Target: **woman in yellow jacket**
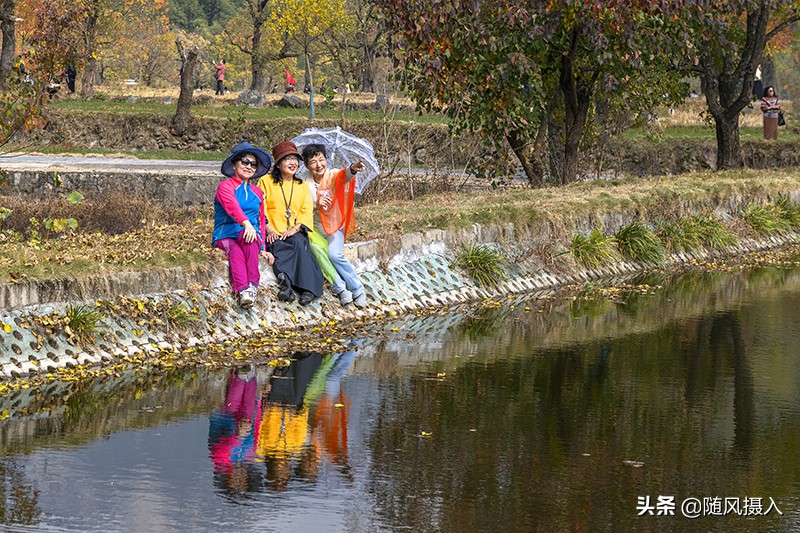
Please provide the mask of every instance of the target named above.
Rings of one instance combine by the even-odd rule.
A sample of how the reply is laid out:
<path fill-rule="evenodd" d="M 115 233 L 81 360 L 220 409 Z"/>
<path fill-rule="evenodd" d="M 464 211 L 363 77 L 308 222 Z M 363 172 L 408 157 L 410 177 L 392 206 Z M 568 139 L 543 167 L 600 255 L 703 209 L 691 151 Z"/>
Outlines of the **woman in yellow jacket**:
<path fill-rule="evenodd" d="M 300 155 L 294 143 L 286 141 L 278 144 L 272 148 L 272 155 L 275 162 L 270 173 L 264 176 L 258 181 L 257 186 L 263 191 L 266 216 L 269 222 L 266 228 L 266 248 L 275 258 L 273 269 L 277 277 L 280 287 L 278 299 L 282 301 L 292 301 L 298 292 L 300 304 L 305 305 L 322 295 L 324 279 L 319 267 L 311 253 L 307 235 L 313 228 L 313 201 L 307 184 L 295 175 L 299 167 Z"/>

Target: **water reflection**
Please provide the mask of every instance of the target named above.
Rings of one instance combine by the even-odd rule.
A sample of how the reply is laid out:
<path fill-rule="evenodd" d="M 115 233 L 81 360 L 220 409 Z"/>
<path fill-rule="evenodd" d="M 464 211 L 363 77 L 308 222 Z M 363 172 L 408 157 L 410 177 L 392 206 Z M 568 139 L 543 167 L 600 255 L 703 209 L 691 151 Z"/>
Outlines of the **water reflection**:
<path fill-rule="evenodd" d="M 599 299 L 597 287 L 575 300 L 516 299 L 438 316 L 408 317 L 388 325 L 386 332 L 343 354 L 296 352 L 286 368 L 244 365 L 231 370 L 105 382 L 4 399 L 0 407 L 14 414 L 0 423 L 0 438 L 5 450 L 6 509 L 1 522 L 76 530 L 382 531 L 404 529 L 427 531 L 683 531 L 698 525 L 705 531 L 797 531 L 800 495 L 800 270 L 762 272 L 652 280 L 651 287 Z M 708 497 L 773 497 L 786 516 L 747 518 L 733 515 L 690 521 L 678 517 L 637 517 L 637 496 Z M 53 480 L 70 479 L 68 490 Z"/>
<path fill-rule="evenodd" d="M 39 491 L 29 479 L 24 470 L 15 459 L 7 457 L 0 459 L 0 478 L 2 482 L 0 486 L 0 524 L 15 524 L 30 525 L 38 523 L 42 513 L 39 503 Z"/>
<path fill-rule="evenodd" d="M 259 434 L 258 454 L 266 465 L 267 484 L 272 490 L 285 491 L 292 476 L 309 481 L 316 480 L 316 457 L 314 448 L 308 444 L 311 438 L 309 426 L 310 411 L 324 384 L 325 369 L 332 363 L 332 355 L 325 356 L 316 352 L 297 352 L 291 359 L 291 364 L 283 369 L 276 370 L 267 388 Z"/>
<path fill-rule="evenodd" d="M 214 465 L 214 477 L 216 486 L 231 495 L 240 495 L 258 490 L 261 484 L 259 472 L 253 465 L 256 442 L 256 425 L 260 417 L 260 395 L 255 364 L 233 368 L 229 375 L 223 406 L 218 410 L 211 413 L 208 438 L 210 455 Z"/>
<path fill-rule="evenodd" d="M 215 486 L 226 496 L 241 497 L 266 489 L 277 492 L 287 491 L 293 480 L 312 483 L 317 480 L 320 464 L 324 461 L 329 463 L 347 480 L 352 480 L 348 454 L 348 415 L 351 403 L 340 384 L 354 363 L 358 343 L 353 342 L 351 350 L 334 354 L 323 354 L 310 351 L 293 353 L 288 366 L 275 369 L 270 376 L 259 375 L 254 364 L 242 366 L 230 370 L 223 406 L 211 414 L 209 428 L 209 449 L 214 468 Z"/>

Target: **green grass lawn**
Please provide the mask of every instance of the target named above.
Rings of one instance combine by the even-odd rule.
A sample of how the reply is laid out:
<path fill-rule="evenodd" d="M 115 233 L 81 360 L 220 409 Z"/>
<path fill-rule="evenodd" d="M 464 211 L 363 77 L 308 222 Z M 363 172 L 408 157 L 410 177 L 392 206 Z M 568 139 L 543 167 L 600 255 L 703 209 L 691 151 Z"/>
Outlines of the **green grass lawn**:
<path fill-rule="evenodd" d="M 166 104 L 140 100 L 133 103 L 117 101 L 99 100 L 86 101 L 77 99 L 52 102 L 51 108 L 61 112 L 151 115 L 175 115 L 176 104 Z M 232 118 L 248 120 L 260 120 L 284 118 L 304 118 L 309 116 L 309 110 L 273 107 L 253 108 L 230 105 L 193 105 L 191 109 L 192 114 L 199 117 L 223 118 Z M 349 120 L 384 121 L 382 120 L 416 122 L 424 124 L 447 123 L 448 119 L 444 115 L 428 114 L 420 114 L 409 111 L 384 113 L 375 111 L 357 110 L 347 110 L 344 117 Z M 339 108 L 325 109 L 317 107 L 315 113 L 317 119 L 324 120 L 337 120 L 342 116 Z"/>
<path fill-rule="evenodd" d="M 215 161 L 220 162 L 228 156 L 228 151 L 196 151 L 168 150 L 138 151 L 80 147 L 57 145 L 49 145 L 34 148 L 36 153 L 55 155 L 61 155 L 65 154 L 95 156 L 99 155 L 108 157 L 121 156 L 134 156 L 139 159 L 154 160 L 176 160 L 199 161 Z M 22 146 L 8 145 L 12 151 L 27 152 L 31 151 L 30 146 Z"/>
<path fill-rule="evenodd" d="M 665 128 L 659 135 L 654 135 L 644 127 L 638 127 L 627 130 L 622 134 L 622 139 L 627 140 L 652 139 L 656 143 L 659 136 L 664 139 L 715 140 L 715 129 L 712 125 L 706 126 L 672 126 Z M 740 140 L 756 140 L 763 139 L 763 129 L 759 127 L 740 127 Z M 779 139 L 790 140 L 796 140 L 800 139 L 800 134 L 792 128 L 782 127 L 779 131 Z"/>

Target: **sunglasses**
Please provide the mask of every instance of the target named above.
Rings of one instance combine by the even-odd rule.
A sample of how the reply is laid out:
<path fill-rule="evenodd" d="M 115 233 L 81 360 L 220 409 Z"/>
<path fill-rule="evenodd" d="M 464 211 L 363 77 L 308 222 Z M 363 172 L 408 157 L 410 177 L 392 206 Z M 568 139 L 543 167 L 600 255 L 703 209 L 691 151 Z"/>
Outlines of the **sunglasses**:
<path fill-rule="evenodd" d="M 257 168 L 258 166 L 258 161 L 246 159 L 242 159 L 238 161 L 240 162 L 242 166 L 246 167 L 248 166 L 252 168 Z"/>

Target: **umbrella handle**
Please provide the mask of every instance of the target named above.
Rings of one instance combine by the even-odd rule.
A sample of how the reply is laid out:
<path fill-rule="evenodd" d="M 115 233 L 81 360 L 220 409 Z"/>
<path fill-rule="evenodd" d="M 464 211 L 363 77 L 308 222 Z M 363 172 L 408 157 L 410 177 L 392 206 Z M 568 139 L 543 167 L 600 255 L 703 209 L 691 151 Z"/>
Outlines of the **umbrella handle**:
<path fill-rule="evenodd" d="M 335 160 L 335 155 L 336 149 L 338 145 L 338 140 L 340 135 L 341 129 L 339 126 L 336 126 L 335 131 L 336 131 L 336 135 L 332 148 L 331 161 Z"/>

